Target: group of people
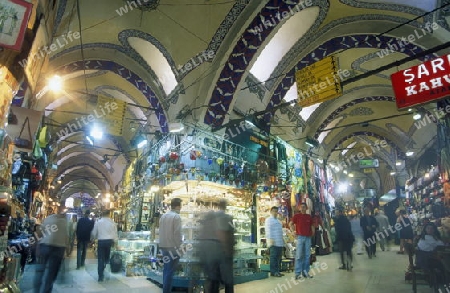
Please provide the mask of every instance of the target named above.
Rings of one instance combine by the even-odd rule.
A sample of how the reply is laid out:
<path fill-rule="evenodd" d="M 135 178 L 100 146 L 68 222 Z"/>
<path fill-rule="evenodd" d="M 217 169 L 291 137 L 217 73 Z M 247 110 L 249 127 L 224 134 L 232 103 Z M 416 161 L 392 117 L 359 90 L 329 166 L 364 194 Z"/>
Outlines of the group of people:
<path fill-rule="evenodd" d="M 296 240 L 295 263 L 295 279 L 310 278 L 314 278 L 310 273 L 311 242 L 315 232 L 315 225 L 311 216 L 307 211 L 307 203 L 301 203 L 299 213 L 296 213 L 291 219 L 289 223 L 289 227 L 293 233 L 297 236 Z M 279 208 L 276 205 L 270 208 L 270 215 L 265 221 L 265 229 L 267 246 L 269 247 L 270 263 L 270 275 L 276 277 L 282 277 L 285 275 L 281 273 L 281 267 L 282 253 L 285 246 L 283 235 L 283 226 L 281 222 L 278 218 L 278 212 Z"/>
<path fill-rule="evenodd" d="M 43 220 L 40 230 L 42 236 L 37 247 L 37 258 L 38 262 L 34 282 L 34 289 L 36 293 L 43 293 L 52 292 L 53 285 L 56 280 L 68 248 L 72 245 L 74 236 L 77 240 L 77 270 L 85 265 L 86 252 L 90 242 L 96 238 L 98 241 L 98 282 L 104 281 L 104 271 L 106 264 L 109 260 L 111 248 L 118 239 L 117 226 L 115 222 L 109 218 L 109 211 L 104 211 L 101 218 L 96 221 L 89 218 L 90 212 L 86 211 L 83 217 L 78 220 L 75 226 L 74 222 L 70 223 L 67 219 L 64 206 L 58 206 L 56 213 L 50 215 Z"/>

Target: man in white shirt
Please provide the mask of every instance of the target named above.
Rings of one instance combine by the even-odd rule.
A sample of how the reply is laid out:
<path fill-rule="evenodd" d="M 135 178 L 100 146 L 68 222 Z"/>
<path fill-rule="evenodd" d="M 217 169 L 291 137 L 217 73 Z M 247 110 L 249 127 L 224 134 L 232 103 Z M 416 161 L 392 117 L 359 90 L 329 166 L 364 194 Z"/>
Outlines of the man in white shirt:
<path fill-rule="evenodd" d="M 95 222 L 94 227 L 91 234 L 93 239 L 98 239 L 98 246 L 97 250 L 98 262 L 98 282 L 104 282 L 104 270 L 110 258 L 110 254 L 111 248 L 115 243 L 118 239 L 117 226 L 115 222 L 109 217 L 110 211 L 106 209 L 102 214 L 102 218 Z"/>
<path fill-rule="evenodd" d="M 270 276 L 281 277 L 284 275 L 280 273 L 281 262 L 282 256 L 282 251 L 284 246 L 283 233 L 282 223 L 277 219 L 278 213 L 278 207 L 274 206 L 270 209 L 270 216 L 265 221 L 265 230 L 266 234 L 267 242 L 270 252 Z"/>
<path fill-rule="evenodd" d="M 171 210 L 162 215 L 159 222 L 159 246 L 162 252 L 164 265 L 163 272 L 163 293 L 170 293 L 172 290 L 172 281 L 175 270 L 179 262 L 180 256 L 179 249 L 182 243 L 181 222 L 181 218 L 179 214 L 181 210 L 181 204 L 182 200 L 178 198 L 173 198 L 171 201 Z"/>

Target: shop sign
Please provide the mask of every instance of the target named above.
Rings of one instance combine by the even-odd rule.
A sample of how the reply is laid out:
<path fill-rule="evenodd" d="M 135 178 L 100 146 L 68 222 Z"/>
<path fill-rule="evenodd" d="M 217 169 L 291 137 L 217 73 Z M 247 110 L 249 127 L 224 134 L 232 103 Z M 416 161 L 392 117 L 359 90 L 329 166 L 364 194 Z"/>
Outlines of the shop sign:
<path fill-rule="evenodd" d="M 114 136 L 122 136 L 123 128 L 123 120 L 125 115 L 126 107 L 126 102 L 116 99 L 110 98 L 99 94 L 97 104 L 98 113 L 101 113 L 100 116 L 96 113 L 97 117 L 101 117 L 101 124 L 106 128 L 106 132 Z"/>
<path fill-rule="evenodd" d="M 262 146 L 267 147 L 268 147 L 269 144 L 268 141 L 264 140 L 252 135 L 249 136 L 250 141 L 251 141 Z"/>
<path fill-rule="evenodd" d="M 295 78 L 297 86 L 298 98 L 298 102 L 299 106 L 305 107 L 333 99 L 341 95 L 342 93 L 341 78 L 341 74 L 338 69 L 338 61 L 336 56 L 329 56 L 321 60 L 300 70 L 295 73 Z"/>
<path fill-rule="evenodd" d="M 448 96 L 450 93 L 450 54 L 423 63 L 419 65 L 397 72 L 391 75 L 391 80 L 396 99 L 397 108 L 399 109 L 406 108 L 436 100 Z"/>
<path fill-rule="evenodd" d="M 375 168 L 379 167 L 379 163 L 378 159 L 361 159 L 363 160 L 359 160 L 359 167 L 362 169 L 371 168 Z"/>
<path fill-rule="evenodd" d="M 5 0 L 0 2 L 0 47 L 4 47 L 11 50 L 20 51 L 24 39 L 27 26 L 31 13 L 32 7 L 32 3 L 22 0 Z"/>

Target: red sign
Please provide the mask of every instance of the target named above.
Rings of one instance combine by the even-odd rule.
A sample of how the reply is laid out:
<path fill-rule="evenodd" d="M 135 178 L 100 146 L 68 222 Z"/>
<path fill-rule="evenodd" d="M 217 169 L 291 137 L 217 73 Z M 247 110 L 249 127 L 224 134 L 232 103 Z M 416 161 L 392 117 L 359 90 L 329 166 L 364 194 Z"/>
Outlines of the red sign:
<path fill-rule="evenodd" d="M 417 66 L 414 66 L 408 69 L 397 72 L 391 75 L 391 79 L 396 99 L 396 104 L 399 109 L 406 108 L 436 100 L 444 97 L 450 95 L 450 54 L 439 58 L 425 62 Z"/>

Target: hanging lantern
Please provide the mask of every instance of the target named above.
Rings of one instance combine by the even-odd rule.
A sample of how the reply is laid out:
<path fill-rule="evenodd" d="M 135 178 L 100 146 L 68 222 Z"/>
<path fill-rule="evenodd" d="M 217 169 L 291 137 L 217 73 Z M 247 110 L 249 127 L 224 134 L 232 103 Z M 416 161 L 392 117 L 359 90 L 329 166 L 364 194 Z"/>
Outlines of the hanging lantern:
<path fill-rule="evenodd" d="M 219 158 L 218 157 L 216 161 L 218 165 L 222 165 L 224 161 L 224 159 L 220 157 Z"/>
<path fill-rule="evenodd" d="M 160 164 L 161 163 L 165 163 L 166 161 L 166 160 L 165 156 L 161 156 L 159 159 Z"/>
<path fill-rule="evenodd" d="M 197 150 L 196 152 L 195 150 L 195 153 L 197 158 L 201 158 L 202 154 L 202 152 Z"/>
<path fill-rule="evenodd" d="M 190 159 L 192 160 L 196 160 L 197 158 L 195 149 L 194 151 L 193 149 L 190 153 Z"/>
<path fill-rule="evenodd" d="M 171 152 L 169 155 L 169 157 L 170 159 L 175 161 L 176 160 L 179 158 L 179 154 L 176 152 Z"/>
<path fill-rule="evenodd" d="M 209 158 L 207 159 L 208 165 L 212 165 L 213 161 L 213 159 L 211 158 Z"/>

